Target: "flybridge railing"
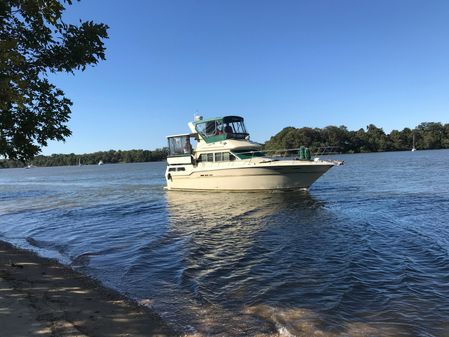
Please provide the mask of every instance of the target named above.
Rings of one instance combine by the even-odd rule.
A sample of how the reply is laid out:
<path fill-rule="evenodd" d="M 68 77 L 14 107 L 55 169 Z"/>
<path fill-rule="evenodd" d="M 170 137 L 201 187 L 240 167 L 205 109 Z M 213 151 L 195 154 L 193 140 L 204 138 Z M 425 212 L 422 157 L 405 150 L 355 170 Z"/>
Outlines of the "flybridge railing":
<path fill-rule="evenodd" d="M 269 156 L 276 160 L 281 159 L 304 160 L 300 159 L 299 152 L 302 148 L 294 148 L 292 149 L 266 150 L 257 150 L 242 152 L 231 152 L 231 154 L 237 158 L 244 159 L 249 159 L 251 160 L 257 157 L 264 157 L 268 153 L 273 153 Z M 318 156 L 331 155 L 341 153 L 335 150 L 339 148 L 330 146 L 324 146 L 326 147 L 315 148 L 313 156 L 315 161 L 318 160 Z M 326 159 L 326 161 L 334 163 L 334 165 L 339 166 L 344 164 L 344 161 L 338 160 L 334 160 Z"/>
<path fill-rule="evenodd" d="M 342 152 L 338 150 L 340 149 L 340 148 L 336 146 L 321 146 L 323 147 L 313 148 L 313 154 L 314 156 L 331 155 L 339 154 Z"/>
<path fill-rule="evenodd" d="M 230 152 L 236 157 L 242 159 L 249 159 L 257 157 L 262 157 L 266 155 L 268 155 L 272 157 L 287 158 L 297 157 L 298 155 L 299 148 L 294 148 L 292 149 L 288 149 L 266 150 L 255 150 L 242 152 L 232 151 Z"/>

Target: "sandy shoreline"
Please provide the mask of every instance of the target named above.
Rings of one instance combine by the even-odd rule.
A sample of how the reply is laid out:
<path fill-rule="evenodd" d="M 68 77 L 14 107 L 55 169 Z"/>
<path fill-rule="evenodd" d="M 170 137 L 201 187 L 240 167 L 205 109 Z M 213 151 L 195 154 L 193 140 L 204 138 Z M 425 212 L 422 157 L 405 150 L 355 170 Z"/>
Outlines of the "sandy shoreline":
<path fill-rule="evenodd" d="M 104 287 L 99 283 L 53 260 L 40 257 L 32 252 L 16 248 L 8 243 L 0 241 L 0 324 L 2 337 L 49 336 L 55 337 L 62 336 L 100 336 L 174 336 L 175 334 L 162 320 L 159 316 L 147 308 L 136 304 L 115 291 Z"/>

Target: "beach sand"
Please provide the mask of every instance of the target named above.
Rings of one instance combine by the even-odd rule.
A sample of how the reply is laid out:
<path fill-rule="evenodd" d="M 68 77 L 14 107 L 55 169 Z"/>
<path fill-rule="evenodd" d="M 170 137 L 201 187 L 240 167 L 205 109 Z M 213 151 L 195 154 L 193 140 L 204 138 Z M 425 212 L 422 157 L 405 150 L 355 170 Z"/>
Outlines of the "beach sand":
<path fill-rule="evenodd" d="M 130 336 L 175 336 L 174 332 L 163 322 L 159 316 L 144 306 L 140 306 L 117 292 L 103 286 L 98 282 L 71 269 L 53 260 L 40 257 L 30 251 L 18 249 L 7 243 L 0 241 L 0 337 L 41 336 L 45 337 L 100 336 L 119 337 Z"/>

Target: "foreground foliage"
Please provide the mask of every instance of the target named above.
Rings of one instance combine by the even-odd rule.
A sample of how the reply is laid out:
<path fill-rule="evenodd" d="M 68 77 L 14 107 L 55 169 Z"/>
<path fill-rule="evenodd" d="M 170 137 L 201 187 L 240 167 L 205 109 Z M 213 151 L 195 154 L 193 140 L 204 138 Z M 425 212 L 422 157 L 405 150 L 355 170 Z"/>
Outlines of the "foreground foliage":
<path fill-rule="evenodd" d="M 68 72 L 72 73 L 76 70 L 83 70 L 89 65 L 94 65 L 105 58 L 105 48 L 103 42 L 107 37 L 107 26 L 89 21 L 81 22 L 77 25 L 67 24 L 62 21 L 62 16 L 65 9 L 64 5 L 71 5 L 72 0 L 0 0 L 0 157 L 24 161 L 32 159 L 49 140 L 63 140 L 71 134 L 67 126 L 71 111 L 72 102 L 64 96 L 64 92 L 48 81 L 49 74 L 59 72 Z"/>

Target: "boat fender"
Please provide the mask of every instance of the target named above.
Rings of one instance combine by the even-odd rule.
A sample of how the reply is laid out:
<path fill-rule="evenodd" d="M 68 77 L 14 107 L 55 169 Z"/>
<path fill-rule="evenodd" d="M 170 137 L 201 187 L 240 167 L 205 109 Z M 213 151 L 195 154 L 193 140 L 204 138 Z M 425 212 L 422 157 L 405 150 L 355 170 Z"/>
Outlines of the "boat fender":
<path fill-rule="evenodd" d="M 311 153 L 309 148 L 305 148 L 304 152 L 305 160 L 311 160 Z"/>
<path fill-rule="evenodd" d="M 304 146 L 300 146 L 298 153 L 299 157 L 300 160 L 304 160 L 305 158 L 305 148 Z"/>

